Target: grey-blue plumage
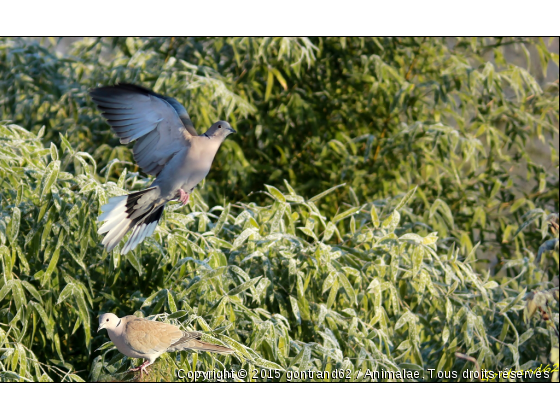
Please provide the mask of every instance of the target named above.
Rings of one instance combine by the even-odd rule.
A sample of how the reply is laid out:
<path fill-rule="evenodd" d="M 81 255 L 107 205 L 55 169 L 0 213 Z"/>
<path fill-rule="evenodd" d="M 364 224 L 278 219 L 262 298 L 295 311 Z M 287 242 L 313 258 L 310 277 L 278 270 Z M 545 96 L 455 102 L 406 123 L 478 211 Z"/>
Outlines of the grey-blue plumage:
<path fill-rule="evenodd" d="M 100 87 L 90 91 L 91 97 L 123 144 L 134 142 L 133 153 L 138 166 L 145 172 L 156 177 L 153 183 L 145 190 L 123 196 L 113 197 L 102 208 L 103 212 L 97 220 L 106 222 L 97 233 L 107 233 L 102 242 L 108 252 L 112 250 L 131 229 L 132 233 L 120 253 L 124 254 L 133 249 L 147 237 L 152 235 L 168 201 L 178 199 L 186 205 L 190 193 L 209 172 L 212 162 L 221 144 L 228 135 L 235 132 L 227 121 L 217 121 L 202 136 L 198 135 L 185 108 L 175 99 L 163 96 L 141 87 L 129 84 L 119 84 L 114 86 Z"/>

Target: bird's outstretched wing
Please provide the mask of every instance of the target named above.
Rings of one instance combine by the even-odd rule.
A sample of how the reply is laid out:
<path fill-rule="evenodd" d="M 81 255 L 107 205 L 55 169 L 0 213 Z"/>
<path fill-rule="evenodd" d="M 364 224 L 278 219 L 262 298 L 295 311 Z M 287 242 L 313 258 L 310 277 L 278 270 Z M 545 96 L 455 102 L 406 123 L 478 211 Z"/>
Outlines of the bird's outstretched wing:
<path fill-rule="evenodd" d="M 122 144 L 127 144 L 136 140 L 133 150 L 135 160 L 145 173 L 157 176 L 175 154 L 184 149 L 190 148 L 190 140 L 196 132 L 185 108 L 174 99 L 162 96 L 142 87 L 128 84 L 120 84 L 113 86 L 101 87 L 90 90 L 90 95 L 112 128 L 119 137 Z"/>

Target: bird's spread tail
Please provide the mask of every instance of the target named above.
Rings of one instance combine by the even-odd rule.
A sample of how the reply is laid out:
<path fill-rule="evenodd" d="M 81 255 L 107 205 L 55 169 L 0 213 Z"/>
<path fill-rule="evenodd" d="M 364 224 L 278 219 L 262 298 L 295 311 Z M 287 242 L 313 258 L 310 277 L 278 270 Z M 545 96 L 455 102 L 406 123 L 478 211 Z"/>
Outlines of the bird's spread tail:
<path fill-rule="evenodd" d="M 150 188 L 145 190 L 133 193 L 129 195 L 113 197 L 109 199 L 109 202 L 101 207 L 103 213 L 99 216 L 98 220 L 107 222 L 98 230 L 98 234 L 108 233 L 102 242 L 107 251 L 111 251 L 121 240 L 125 236 L 128 231 L 132 230 L 132 234 L 121 251 L 121 254 L 125 254 L 134 248 L 147 237 L 152 235 L 163 212 L 164 204 L 156 206 L 149 198 L 148 193 L 154 189 Z"/>

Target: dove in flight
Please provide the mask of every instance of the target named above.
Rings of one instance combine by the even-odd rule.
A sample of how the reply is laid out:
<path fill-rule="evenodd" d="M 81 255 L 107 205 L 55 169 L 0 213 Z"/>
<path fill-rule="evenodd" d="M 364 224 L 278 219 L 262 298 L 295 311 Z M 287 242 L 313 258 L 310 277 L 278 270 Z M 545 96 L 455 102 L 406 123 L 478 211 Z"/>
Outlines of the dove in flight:
<path fill-rule="evenodd" d="M 202 135 L 198 135 L 185 108 L 175 99 L 157 94 L 145 88 L 130 84 L 116 84 L 118 85 L 94 88 L 90 92 L 91 97 L 123 144 L 134 142 L 133 153 L 138 166 L 146 173 L 157 177 L 147 189 L 122 196 L 112 197 L 102 208 L 103 213 L 97 219 L 106 223 L 98 229 L 99 234 L 107 233 L 102 242 L 107 251 L 111 251 L 122 239 L 128 231 L 133 230 L 130 236 L 120 253 L 124 254 L 134 249 L 147 237 L 152 235 L 161 217 L 166 203 L 177 199 L 186 205 L 190 194 L 198 183 L 204 179 L 209 172 L 214 158 L 221 144 L 229 134 L 236 132 L 227 121 L 217 121 Z"/>
<path fill-rule="evenodd" d="M 233 354 L 234 350 L 223 346 L 211 344 L 201 341 L 201 333 L 180 330 L 177 326 L 161 322 L 149 320 L 130 315 L 120 318 L 116 315 L 111 313 L 100 314 L 98 332 L 102 329 L 106 329 L 111 340 L 120 352 L 129 357 L 146 359 L 140 367 L 130 369 L 129 371 L 140 371 L 141 376 L 147 372 L 146 368 L 153 363 L 162 353 L 186 350 L 198 350 L 224 354 Z"/>

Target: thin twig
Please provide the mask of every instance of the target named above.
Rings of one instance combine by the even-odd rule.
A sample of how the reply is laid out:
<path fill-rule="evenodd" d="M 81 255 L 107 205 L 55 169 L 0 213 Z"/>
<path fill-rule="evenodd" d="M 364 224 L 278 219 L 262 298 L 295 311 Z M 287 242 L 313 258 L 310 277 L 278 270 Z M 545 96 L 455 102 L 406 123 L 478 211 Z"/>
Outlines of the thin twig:
<path fill-rule="evenodd" d="M 478 373 L 478 379 L 480 383 L 482 380 L 482 373 L 479 365 L 477 360 L 476 359 L 472 357 L 462 353 L 456 352 L 455 355 L 458 358 L 466 360 L 475 364 L 476 369 Z"/>

